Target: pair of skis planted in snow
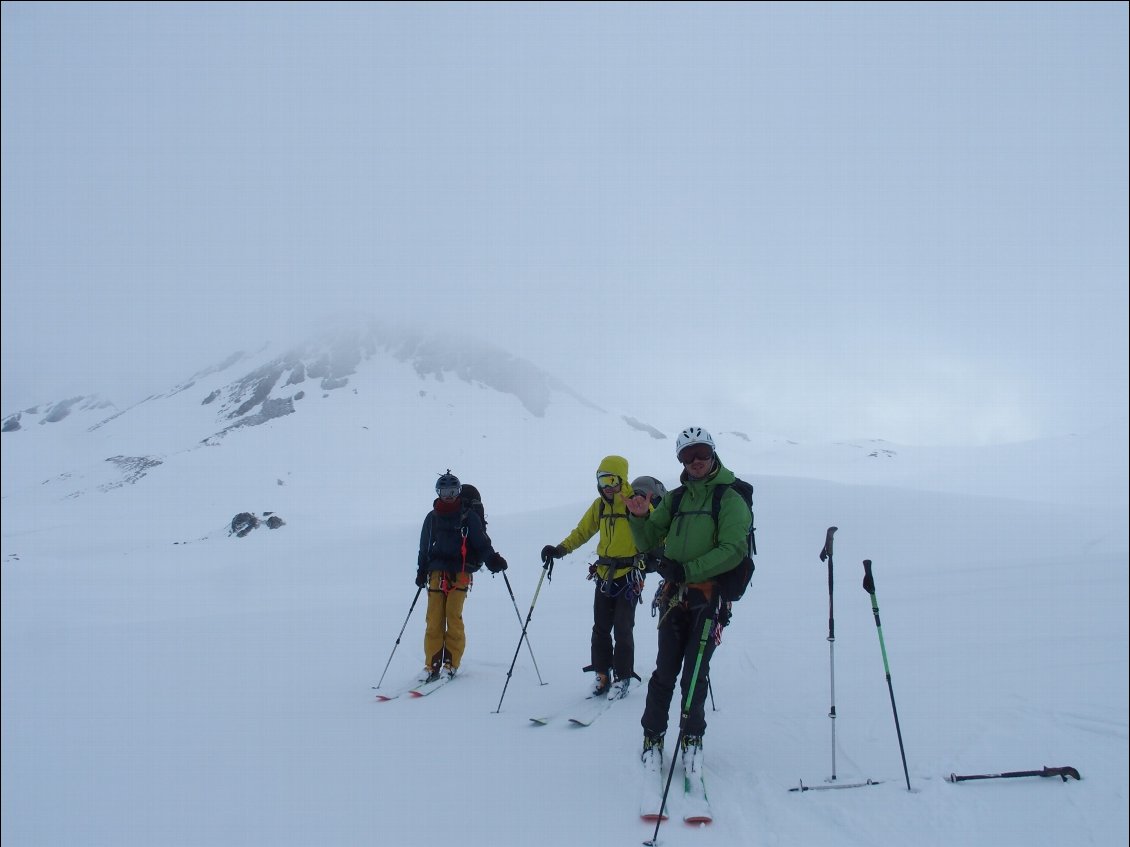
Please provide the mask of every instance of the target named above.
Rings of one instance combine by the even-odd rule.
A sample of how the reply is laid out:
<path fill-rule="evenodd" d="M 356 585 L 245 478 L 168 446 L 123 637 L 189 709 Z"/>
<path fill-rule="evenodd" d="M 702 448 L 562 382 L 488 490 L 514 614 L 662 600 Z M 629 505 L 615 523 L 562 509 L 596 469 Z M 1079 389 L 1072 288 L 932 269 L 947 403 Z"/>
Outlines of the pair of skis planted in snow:
<path fill-rule="evenodd" d="M 704 825 L 713 822 L 713 815 L 702 771 L 696 769 L 694 773 L 684 772 L 681 811 L 682 821 L 692 825 Z M 640 816 L 642 820 L 654 823 L 668 820 L 670 808 L 664 805 L 665 768 L 661 766 L 657 769 L 649 769 L 644 765 L 640 794 Z"/>

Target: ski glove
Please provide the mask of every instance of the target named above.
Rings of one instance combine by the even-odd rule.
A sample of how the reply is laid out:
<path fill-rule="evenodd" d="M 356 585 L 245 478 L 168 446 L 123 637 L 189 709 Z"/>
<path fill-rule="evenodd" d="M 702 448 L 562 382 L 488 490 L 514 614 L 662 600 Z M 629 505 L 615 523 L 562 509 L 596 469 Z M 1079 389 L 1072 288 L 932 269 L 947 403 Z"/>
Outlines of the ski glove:
<path fill-rule="evenodd" d="M 541 561 L 546 564 L 551 564 L 553 560 L 563 558 L 568 552 L 563 545 L 546 545 L 541 552 Z"/>
<path fill-rule="evenodd" d="M 422 589 L 427 585 L 428 577 L 428 573 L 423 569 L 418 569 L 416 576 L 415 583 L 417 587 Z"/>
<path fill-rule="evenodd" d="M 685 582 L 686 574 L 683 565 L 665 556 L 661 556 L 656 564 L 656 569 L 661 576 L 667 581 L 673 583 Z"/>
<path fill-rule="evenodd" d="M 495 574 L 507 570 L 507 562 L 501 555 L 496 552 L 489 557 L 486 562 L 487 569 L 493 574 Z"/>

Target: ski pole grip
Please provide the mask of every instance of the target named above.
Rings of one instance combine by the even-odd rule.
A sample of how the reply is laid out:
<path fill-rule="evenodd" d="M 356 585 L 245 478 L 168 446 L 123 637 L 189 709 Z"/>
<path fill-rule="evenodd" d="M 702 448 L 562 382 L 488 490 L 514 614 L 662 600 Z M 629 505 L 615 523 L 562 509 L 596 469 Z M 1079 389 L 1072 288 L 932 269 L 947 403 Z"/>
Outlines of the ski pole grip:
<path fill-rule="evenodd" d="M 862 585 L 865 591 L 870 594 L 875 594 L 875 588 L 873 578 L 871 571 L 872 564 L 871 560 L 863 560 L 863 566 L 865 574 Z"/>
<path fill-rule="evenodd" d="M 824 561 L 833 557 L 833 536 L 839 527 L 832 526 L 827 529 L 826 539 L 824 547 L 820 554 L 820 561 Z"/>

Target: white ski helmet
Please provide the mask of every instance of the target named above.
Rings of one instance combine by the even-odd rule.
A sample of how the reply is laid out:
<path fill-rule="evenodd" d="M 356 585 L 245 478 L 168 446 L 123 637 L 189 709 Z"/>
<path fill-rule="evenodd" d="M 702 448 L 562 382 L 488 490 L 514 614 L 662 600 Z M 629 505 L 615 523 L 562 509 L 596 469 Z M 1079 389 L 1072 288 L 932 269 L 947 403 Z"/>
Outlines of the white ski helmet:
<path fill-rule="evenodd" d="M 716 449 L 714 440 L 709 432 L 703 428 L 691 426 L 684 429 L 679 435 L 676 441 L 676 457 L 687 447 L 700 444 L 708 445 L 712 451 Z"/>

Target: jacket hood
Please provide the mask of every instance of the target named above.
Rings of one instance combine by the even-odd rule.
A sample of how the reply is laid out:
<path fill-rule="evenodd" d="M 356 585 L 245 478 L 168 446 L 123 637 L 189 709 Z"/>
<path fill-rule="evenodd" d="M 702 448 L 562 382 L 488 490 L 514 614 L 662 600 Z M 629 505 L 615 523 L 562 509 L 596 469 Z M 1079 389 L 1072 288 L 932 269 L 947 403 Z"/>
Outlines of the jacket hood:
<path fill-rule="evenodd" d="M 600 463 L 596 472 L 597 477 L 606 474 L 611 474 L 617 476 L 621 479 L 621 486 L 620 491 L 626 496 L 630 496 L 631 490 L 628 480 L 628 461 L 623 457 L 615 455 L 605 456 Z M 600 496 L 606 498 L 598 483 L 594 479 L 594 484 Z"/>
<path fill-rule="evenodd" d="M 603 474 L 612 474 L 618 476 L 624 481 L 628 481 L 628 461 L 623 457 L 615 455 L 610 455 L 601 460 L 596 472 L 598 475 Z"/>

